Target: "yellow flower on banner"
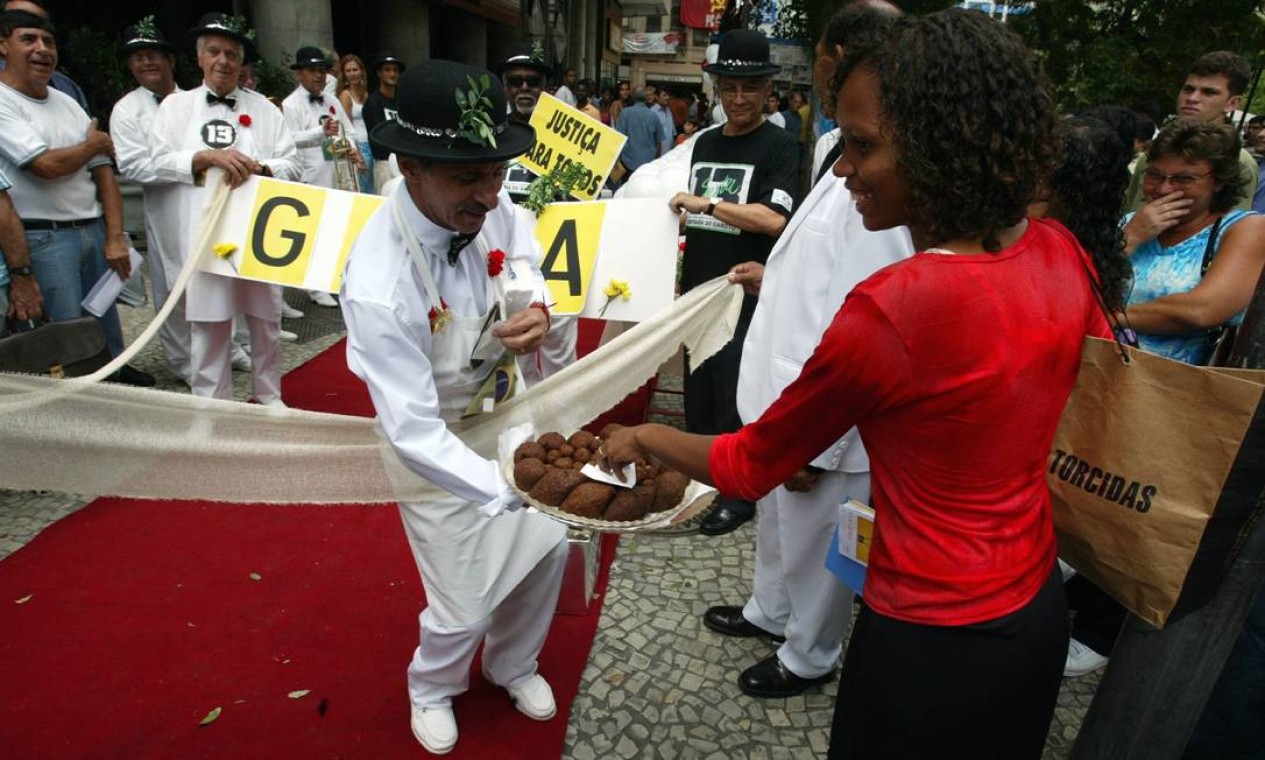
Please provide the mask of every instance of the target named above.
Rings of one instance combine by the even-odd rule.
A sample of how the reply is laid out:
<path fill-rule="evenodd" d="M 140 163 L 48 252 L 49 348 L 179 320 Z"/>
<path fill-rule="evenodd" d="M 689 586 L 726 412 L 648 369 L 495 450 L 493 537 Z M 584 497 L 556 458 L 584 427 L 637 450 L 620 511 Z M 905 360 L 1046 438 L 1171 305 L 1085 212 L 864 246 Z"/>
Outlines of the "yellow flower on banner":
<path fill-rule="evenodd" d="M 607 297 L 607 301 L 604 305 L 599 313 L 599 318 L 603 316 L 612 302 L 617 298 L 627 301 L 631 298 L 632 294 L 631 288 L 628 282 L 611 278 L 609 284 L 604 288 L 603 292 Z"/>
<path fill-rule="evenodd" d="M 234 243 L 226 243 L 215 244 L 212 249 L 215 255 L 219 258 L 228 261 L 233 268 L 235 272 L 238 271 L 237 266 L 232 256 L 238 249 L 238 245 Z"/>

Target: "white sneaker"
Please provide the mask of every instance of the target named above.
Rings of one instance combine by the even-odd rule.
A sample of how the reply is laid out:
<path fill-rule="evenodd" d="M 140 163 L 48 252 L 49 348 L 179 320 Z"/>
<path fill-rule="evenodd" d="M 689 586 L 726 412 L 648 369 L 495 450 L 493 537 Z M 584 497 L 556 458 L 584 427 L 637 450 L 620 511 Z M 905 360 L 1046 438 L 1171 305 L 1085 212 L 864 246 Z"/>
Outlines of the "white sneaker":
<path fill-rule="evenodd" d="M 257 397 L 255 400 L 257 404 L 275 408 L 288 408 L 288 406 L 283 402 L 281 398 L 277 398 L 269 401 L 260 401 Z"/>
<path fill-rule="evenodd" d="M 1102 668 L 1107 665 L 1109 658 L 1098 653 L 1086 645 L 1073 638 L 1070 639 L 1064 672 L 1064 677 L 1078 677 L 1086 675 Z"/>
<path fill-rule="evenodd" d="M 309 291 L 309 295 L 312 303 L 322 307 L 331 308 L 335 308 L 339 305 L 329 293 L 321 291 Z"/>
<path fill-rule="evenodd" d="M 451 707 L 440 707 L 420 708 L 414 707 L 412 711 L 411 726 L 413 734 L 425 749 L 433 754 L 445 754 L 451 751 L 457 742 L 458 734 L 456 723 Z"/>
<path fill-rule="evenodd" d="M 517 686 L 505 686 L 518 710 L 534 720 L 543 721 L 553 718 L 557 712 L 555 700 L 549 685 L 542 676 L 536 674 Z"/>
<path fill-rule="evenodd" d="M 296 342 L 298 338 L 297 333 L 283 329 L 279 330 L 279 340 L 283 342 Z"/>
<path fill-rule="evenodd" d="M 231 361 L 232 371 L 251 372 L 253 365 L 251 357 L 243 351 L 234 351 Z"/>
<path fill-rule="evenodd" d="M 292 307 L 288 303 L 282 302 L 281 316 L 286 319 L 297 319 L 302 318 L 306 315 L 301 311 Z"/>

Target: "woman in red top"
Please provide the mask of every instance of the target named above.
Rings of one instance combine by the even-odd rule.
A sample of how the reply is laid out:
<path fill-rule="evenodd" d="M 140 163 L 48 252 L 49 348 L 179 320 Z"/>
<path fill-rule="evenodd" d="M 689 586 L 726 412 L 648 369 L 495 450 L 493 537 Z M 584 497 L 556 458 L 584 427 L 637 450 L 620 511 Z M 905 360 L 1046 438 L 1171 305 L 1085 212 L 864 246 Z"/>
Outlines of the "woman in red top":
<path fill-rule="evenodd" d="M 858 426 L 870 456 L 876 525 L 861 611 L 846 655 L 831 741 L 831 758 L 1039 758 L 1058 691 L 1069 636 L 1045 474 L 1056 425 L 1075 381 L 1084 336 L 1110 334 L 1089 284 L 1089 262 L 1074 238 L 1058 223 L 1025 219 L 1025 209 L 1054 165 L 1056 134 L 1052 104 L 1029 54 L 1018 39 L 981 13 L 950 10 L 898 22 L 891 36 L 869 50 L 850 50 L 837 75 L 845 149 L 833 172 L 845 179 L 869 230 L 908 225 L 919 254 L 881 271 L 852 291 L 801 374 L 761 419 L 730 435 L 698 437 L 656 424 L 623 429 L 603 443 L 607 461 L 617 465 L 650 453 L 734 498 L 756 499 L 790 478 L 854 424 Z M 1122 282 L 1103 283 L 1109 303 L 1118 300 Z"/>

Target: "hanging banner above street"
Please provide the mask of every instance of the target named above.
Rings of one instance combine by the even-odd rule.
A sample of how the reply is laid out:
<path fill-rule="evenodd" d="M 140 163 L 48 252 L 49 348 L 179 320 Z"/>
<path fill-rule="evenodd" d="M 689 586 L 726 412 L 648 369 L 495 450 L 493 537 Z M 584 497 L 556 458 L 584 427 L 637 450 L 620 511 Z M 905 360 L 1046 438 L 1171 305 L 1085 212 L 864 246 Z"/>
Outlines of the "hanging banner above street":
<path fill-rule="evenodd" d="M 728 0 L 680 0 L 680 18 L 683 26 L 693 28 L 711 30 L 717 30 L 727 8 Z"/>
<path fill-rule="evenodd" d="M 648 32 L 626 33 L 623 38 L 623 52 L 627 54 L 641 54 L 674 55 L 682 41 L 682 33 L 674 31 L 667 32 Z"/>

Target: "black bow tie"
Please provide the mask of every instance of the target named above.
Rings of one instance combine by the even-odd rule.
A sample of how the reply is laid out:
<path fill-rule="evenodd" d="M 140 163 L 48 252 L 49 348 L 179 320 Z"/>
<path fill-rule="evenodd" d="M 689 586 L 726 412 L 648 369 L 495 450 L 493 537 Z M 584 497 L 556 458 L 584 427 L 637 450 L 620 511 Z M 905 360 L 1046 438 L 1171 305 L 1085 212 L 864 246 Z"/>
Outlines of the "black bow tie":
<path fill-rule="evenodd" d="M 459 253 L 474 240 L 477 234 L 465 234 L 457 233 L 451 240 L 448 255 L 448 263 L 455 267 Z"/>
<path fill-rule="evenodd" d="M 233 97 L 225 96 L 219 96 L 212 92 L 208 91 L 206 95 L 206 103 L 211 104 L 222 103 L 231 109 L 229 110 L 235 110 L 237 100 Z"/>
<path fill-rule="evenodd" d="M 159 93 L 151 91 L 151 94 L 157 104 L 161 104 L 165 97 L 165 95 L 160 95 Z"/>
<path fill-rule="evenodd" d="M 310 94 L 309 97 L 310 101 L 314 103 L 324 103 L 324 93 L 320 94 Z"/>

